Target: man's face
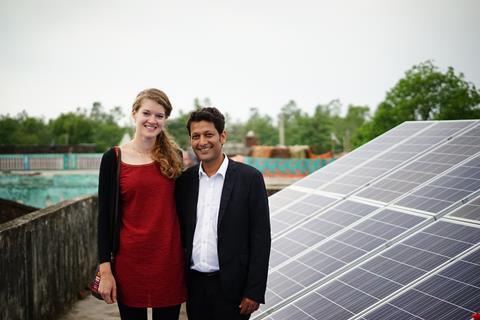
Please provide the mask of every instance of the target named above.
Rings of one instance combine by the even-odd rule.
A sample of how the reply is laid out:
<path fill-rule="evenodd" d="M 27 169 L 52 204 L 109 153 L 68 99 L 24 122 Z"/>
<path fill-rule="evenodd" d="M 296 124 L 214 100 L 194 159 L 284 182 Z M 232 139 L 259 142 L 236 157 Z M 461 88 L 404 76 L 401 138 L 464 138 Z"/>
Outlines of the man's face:
<path fill-rule="evenodd" d="M 206 121 L 200 121 L 198 122 L 191 122 L 190 127 L 190 142 L 193 150 L 200 161 L 207 163 L 213 163 L 223 158 L 222 147 L 226 140 L 227 133 L 224 130 L 220 135 L 217 131 L 213 123 Z"/>

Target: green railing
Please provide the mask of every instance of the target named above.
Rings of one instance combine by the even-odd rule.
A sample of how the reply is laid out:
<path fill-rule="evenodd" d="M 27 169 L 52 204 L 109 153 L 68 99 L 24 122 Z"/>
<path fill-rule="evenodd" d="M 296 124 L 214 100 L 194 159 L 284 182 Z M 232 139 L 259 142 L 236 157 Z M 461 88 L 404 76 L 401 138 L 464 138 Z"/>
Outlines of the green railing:
<path fill-rule="evenodd" d="M 300 177 L 305 176 L 325 166 L 336 159 L 334 158 L 324 159 L 292 158 L 264 158 L 244 157 L 244 163 L 251 165 L 258 169 L 264 176 L 293 177 Z"/>
<path fill-rule="evenodd" d="M 66 153 L 64 154 L 6 154 L 0 155 L 0 170 L 4 171 L 15 170 L 76 170 L 80 169 L 87 170 L 98 170 L 102 154 L 98 153 L 85 153 L 85 154 Z"/>

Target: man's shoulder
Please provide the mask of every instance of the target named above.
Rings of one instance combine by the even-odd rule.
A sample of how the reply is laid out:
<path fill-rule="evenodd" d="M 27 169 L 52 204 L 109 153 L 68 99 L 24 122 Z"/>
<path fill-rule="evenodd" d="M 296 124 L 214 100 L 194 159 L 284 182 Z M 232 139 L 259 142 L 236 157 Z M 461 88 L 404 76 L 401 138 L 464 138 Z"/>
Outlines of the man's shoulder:
<path fill-rule="evenodd" d="M 177 180 L 177 183 L 180 182 L 190 179 L 191 179 L 198 176 L 199 164 L 195 165 L 186 169 L 180 176 Z"/>

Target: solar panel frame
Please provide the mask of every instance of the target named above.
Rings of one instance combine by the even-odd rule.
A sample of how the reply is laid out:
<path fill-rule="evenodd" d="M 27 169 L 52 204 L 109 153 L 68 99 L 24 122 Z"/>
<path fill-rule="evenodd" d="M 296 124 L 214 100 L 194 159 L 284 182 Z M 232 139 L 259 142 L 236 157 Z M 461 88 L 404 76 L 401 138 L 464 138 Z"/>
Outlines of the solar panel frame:
<path fill-rule="evenodd" d="M 462 206 L 461 206 L 447 215 L 450 218 L 455 219 L 459 219 L 463 221 L 468 221 L 480 223 L 480 192 L 479 194 L 471 198 L 471 200 L 467 202 L 466 200 Z"/>

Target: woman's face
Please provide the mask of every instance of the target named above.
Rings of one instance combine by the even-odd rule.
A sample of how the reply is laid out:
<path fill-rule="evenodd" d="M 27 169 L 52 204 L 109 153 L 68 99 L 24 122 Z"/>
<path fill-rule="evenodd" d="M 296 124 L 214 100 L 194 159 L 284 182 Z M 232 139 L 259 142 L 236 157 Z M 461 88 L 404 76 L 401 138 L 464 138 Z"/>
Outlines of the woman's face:
<path fill-rule="evenodd" d="M 144 138 L 155 138 L 162 131 L 165 124 L 166 119 L 165 108 L 159 104 L 155 101 L 147 98 L 144 98 L 141 103 L 140 108 L 136 111 L 132 112 L 132 116 L 135 122 L 136 130 L 136 134 Z"/>

